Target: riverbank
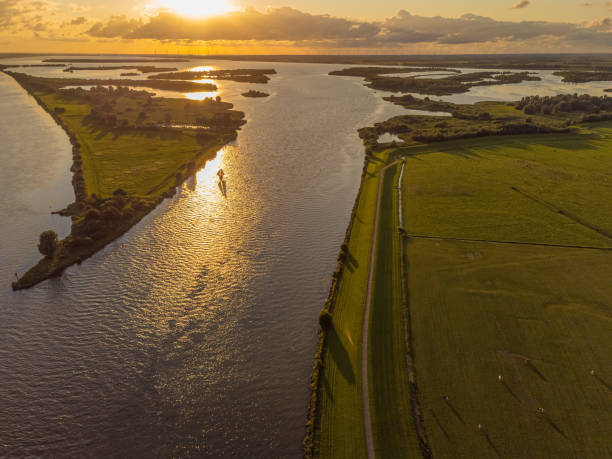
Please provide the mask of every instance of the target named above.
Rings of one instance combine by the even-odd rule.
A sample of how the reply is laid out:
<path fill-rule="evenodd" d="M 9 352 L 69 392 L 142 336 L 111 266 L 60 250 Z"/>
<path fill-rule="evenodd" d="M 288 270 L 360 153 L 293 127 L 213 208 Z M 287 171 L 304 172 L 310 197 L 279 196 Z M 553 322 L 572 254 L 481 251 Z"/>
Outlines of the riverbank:
<path fill-rule="evenodd" d="M 81 262 L 123 234 L 136 224 L 165 198 L 174 194 L 177 186 L 190 176 L 228 142 L 236 137 L 236 131 L 243 122 L 244 114 L 231 110 L 232 105 L 219 101 L 200 102 L 158 98 L 153 102 L 150 94 L 143 91 L 97 89 L 60 91 L 43 84 L 45 79 L 10 74 L 66 132 L 71 142 L 73 151 L 72 182 L 75 193 L 75 202 L 59 213 L 72 219 L 71 234 L 60 242 L 54 254 L 43 259 L 11 285 L 14 290 L 28 288 L 47 278 L 58 274 L 71 265 Z M 201 129 L 185 130 L 161 127 L 140 121 L 139 112 L 155 120 L 170 117 L 182 121 L 200 117 Z"/>

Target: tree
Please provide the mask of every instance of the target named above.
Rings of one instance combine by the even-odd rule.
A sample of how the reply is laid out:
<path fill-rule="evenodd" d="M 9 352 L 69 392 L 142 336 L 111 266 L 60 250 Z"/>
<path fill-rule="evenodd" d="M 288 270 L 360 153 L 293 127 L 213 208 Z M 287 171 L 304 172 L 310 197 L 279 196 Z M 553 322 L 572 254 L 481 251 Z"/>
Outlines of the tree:
<path fill-rule="evenodd" d="M 333 317 L 331 313 L 326 309 L 324 309 L 320 312 L 319 317 L 319 324 L 322 330 L 326 331 L 331 329 L 333 326 Z"/>
<path fill-rule="evenodd" d="M 41 254 L 47 257 L 52 257 L 57 249 L 58 245 L 58 237 L 56 233 L 52 230 L 48 230 L 41 233 L 38 248 Z"/>

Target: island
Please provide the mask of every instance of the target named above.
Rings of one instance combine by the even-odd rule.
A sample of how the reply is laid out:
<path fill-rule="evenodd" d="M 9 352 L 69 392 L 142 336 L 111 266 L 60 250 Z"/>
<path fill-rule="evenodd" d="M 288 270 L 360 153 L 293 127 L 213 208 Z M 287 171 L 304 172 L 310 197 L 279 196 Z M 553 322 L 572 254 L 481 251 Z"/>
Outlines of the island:
<path fill-rule="evenodd" d="M 146 59 L 135 57 L 137 58 L 47 58 L 42 61 L 46 63 L 138 63 L 142 64 L 151 63 L 178 63 L 189 62 L 189 59 L 179 58 L 170 58 L 152 59 L 148 58 Z"/>
<path fill-rule="evenodd" d="M 561 71 L 553 72 L 553 74 L 557 76 L 561 76 L 563 82 L 576 83 L 580 83 L 598 81 L 612 81 L 612 71 L 580 71 L 574 70 L 572 71 Z"/>
<path fill-rule="evenodd" d="M 72 172 L 75 202 L 57 212 L 72 219 L 71 233 L 61 242 L 53 232 L 42 233 L 39 248 L 44 257 L 33 267 L 12 284 L 13 289 L 24 289 L 61 272 L 66 268 L 87 258 L 130 229 L 166 197 L 171 196 L 179 185 L 199 168 L 223 146 L 235 138 L 238 130 L 245 122 L 243 113 L 233 110 L 233 105 L 218 98 L 200 101 L 153 97 L 153 93 L 123 87 L 101 86 L 98 80 L 78 80 L 81 85 L 95 85 L 90 89 L 74 88 L 62 89 L 67 83 L 65 79 L 42 78 L 7 72 L 44 108 L 67 133 L 72 144 L 73 158 Z M 121 80 L 121 83 L 132 85 L 132 81 Z"/>
<path fill-rule="evenodd" d="M 398 92 L 409 92 L 421 94 L 442 95 L 449 95 L 467 92 L 473 87 L 522 83 L 524 81 L 539 81 L 542 79 L 528 71 L 518 72 L 510 72 L 506 71 L 496 72 L 488 71 L 464 73 L 437 78 L 416 75 L 403 77 L 389 76 L 394 73 L 409 73 L 436 70 L 432 68 L 411 69 L 407 68 L 391 69 L 384 67 L 354 67 L 328 73 L 335 76 L 356 76 L 365 78 L 366 86 L 379 90 Z M 438 70 L 448 72 L 448 68 Z"/>
<path fill-rule="evenodd" d="M 250 90 L 246 92 L 241 94 L 243 97 L 258 98 L 262 98 L 269 97 L 269 94 L 267 93 L 255 90 Z"/>
<path fill-rule="evenodd" d="M 142 73 L 169 72 L 175 71 L 178 69 L 174 67 L 139 66 L 98 66 L 80 67 L 70 66 L 63 70 L 64 72 L 85 71 L 100 71 L 123 70 L 136 70 Z"/>
<path fill-rule="evenodd" d="M 237 82 L 253 83 L 266 84 L 269 80 L 268 75 L 276 74 L 275 69 L 233 69 L 229 70 L 226 69 L 222 70 L 188 71 L 165 73 L 148 76 L 149 79 L 172 80 L 195 80 L 206 79 L 229 80 Z"/>
<path fill-rule="evenodd" d="M 412 110 L 443 112 L 447 116 L 405 115 L 360 130 L 366 149 L 361 184 L 324 307 L 319 316 L 320 332 L 311 381 L 311 400 L 304 444 L 305 458 L 364 457 L 373 449 L 378 457 L 560 457 L 569 454 L 599 457 L 612 426 L 609 416 L 610 299 L 612 292 L 608 269 L 612 264 L 612 208 L 609 197 L 612 180 L 612 98 L 585 95 L 531 96 L 512 102 L 486 102 L 464 105 L 406 95 L 387 99 Z M 377 143 L 380 134 L 394 132 L 401 142 Z"/>

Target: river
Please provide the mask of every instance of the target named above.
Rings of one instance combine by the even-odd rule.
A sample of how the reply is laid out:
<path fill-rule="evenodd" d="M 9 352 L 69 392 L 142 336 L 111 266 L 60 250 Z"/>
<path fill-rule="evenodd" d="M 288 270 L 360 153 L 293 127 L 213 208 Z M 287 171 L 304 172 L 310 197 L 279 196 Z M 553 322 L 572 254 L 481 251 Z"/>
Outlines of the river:
<path fill-rule="evenodd" d="M 70 179 L 71 149 L 66 135 L 9 76 L 0 75 L 1 131 L 2 136 L 0 181 L 3 185 L 0 260 L 0 448 L 0 455 L 93 456 L 300 457 L 317 329 L 317 315 L 323 305 L 359 183 L 364 151 L 355 129 L 403 112 L 352 78 L 333 78 L 326 75 L 333 66 L 274 64 L 279 73 L 264 89 L 272 94 L 268 99 L 249 99 L 238 96 L 248 86 L 224 81 L 222 96 L 248 115 L 236 142 L 225 147 L 171 199 L 165 201 L 131 231 L 88 260 L 29 290 L 12 292 L 9 287 L 15 272 L 21 273 L 37 259 L 36 241 L 41 231 L 51 227 L 63 235 L 69 230 L 69 220 L 49 215 L 73 199 Z M 222 166 L 227 176 L 227 199 L 218 190 L 215 173 Z M 32 69 L 34 73 L 58 69 Z"/>

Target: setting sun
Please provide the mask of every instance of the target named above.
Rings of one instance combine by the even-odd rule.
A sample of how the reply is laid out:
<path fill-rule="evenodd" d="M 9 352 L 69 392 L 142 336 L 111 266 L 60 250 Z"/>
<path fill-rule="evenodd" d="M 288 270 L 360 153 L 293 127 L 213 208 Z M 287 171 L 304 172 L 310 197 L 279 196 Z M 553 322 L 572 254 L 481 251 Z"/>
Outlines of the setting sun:
<path fill-rule="evenodd" d="M 236 9 L 228 0 L 208 0 L 204 1 L 196 0 L 162 0 L 157 3 L 158 7 L 178 14 L 184 16 L 195 18 L 199 18 L 225 14 Z"/>

